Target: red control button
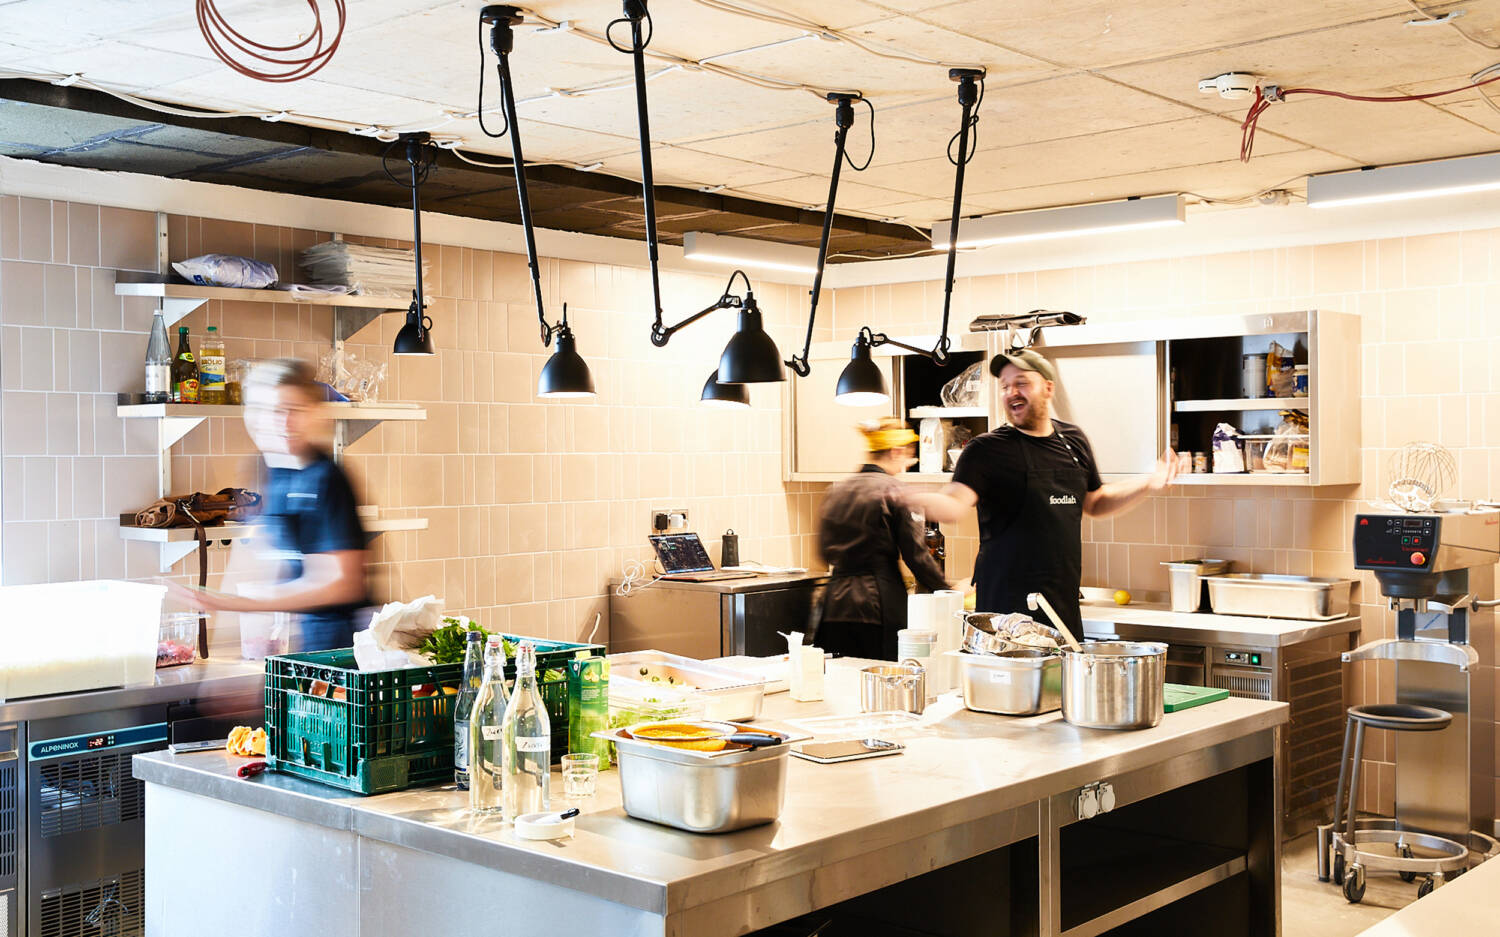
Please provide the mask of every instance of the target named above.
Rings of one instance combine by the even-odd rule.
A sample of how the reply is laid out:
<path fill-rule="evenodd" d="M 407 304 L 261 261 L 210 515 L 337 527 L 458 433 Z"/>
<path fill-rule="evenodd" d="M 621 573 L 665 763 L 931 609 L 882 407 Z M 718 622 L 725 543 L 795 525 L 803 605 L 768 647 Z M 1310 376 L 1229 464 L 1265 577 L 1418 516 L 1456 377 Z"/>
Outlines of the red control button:
<path fill-rule="evenodd" d="M 1426 556 L 1420 552 L 1413 552 L 1410 557 L 1412 564 L 1420 566 L 1425 564 Z"/>

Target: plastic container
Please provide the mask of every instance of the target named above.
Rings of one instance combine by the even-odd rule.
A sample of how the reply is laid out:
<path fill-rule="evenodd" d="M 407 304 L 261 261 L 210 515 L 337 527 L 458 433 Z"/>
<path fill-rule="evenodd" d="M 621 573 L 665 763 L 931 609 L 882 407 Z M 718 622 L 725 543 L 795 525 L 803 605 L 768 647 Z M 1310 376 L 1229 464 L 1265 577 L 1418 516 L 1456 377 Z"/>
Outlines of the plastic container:
<path fill-rule="evenodd" d="M 199 614 L 194 612 L 173 612 L 163 614 L 160 621 L 155 665 L 157 669 L 194 663 L 197 658 L 197 645 Z"/>
<path fill-rule="evenodd" d="M 763 676 L 739 672 L 682 656 L 654 650 L 609 655 L 611 700 L 617 694 L 626 699 L 670 699 L 672 694 L 702 698 L 706 718 L 718 721 L 744 721 L 760 716 L 766 680 Z"/>
<path fill-rule="evenodd" d="M 81 691 L 108 687 L 150 684 L 155 680 L 155 653 L 165 586 L 107 580 L 0 587 L 0 648 L 0 700 Z M 37 625 L 49 622 L 66 622 L 67 632 Z"/>
<path fill-rule="evenodd" d="M 266 660 L 266 724 L 271 740 L 266 763 L 276 770 L 363 794 L 383 793 L 450 779 L 453 771 L 453 705 L 462 675 L 462 663 L 409 667 L 383 671 L 358 671 L 351 648 L 271 657 Z M 538 685 L 551 723 L 554 760 L 566 753 L 568 737 L 566 661 L 580 650 L 603 652 L 603 647 L 505 635 L 509 641 L 531 640 L 537 648 Z M 510 659 L 504 672 L 508 681 L 515 678 L 515 660 Z"/>

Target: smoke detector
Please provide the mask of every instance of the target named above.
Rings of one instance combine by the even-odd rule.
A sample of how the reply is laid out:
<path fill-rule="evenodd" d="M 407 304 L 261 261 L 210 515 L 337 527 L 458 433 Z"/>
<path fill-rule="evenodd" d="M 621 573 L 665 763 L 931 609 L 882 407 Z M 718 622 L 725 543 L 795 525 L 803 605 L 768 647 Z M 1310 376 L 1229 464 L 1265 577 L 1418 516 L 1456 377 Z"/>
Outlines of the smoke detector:
<path fill-rule="evenodd" d="M 1227 72 L 1217 76 L 1200 80 L 1198 87 L 1199 93 L 1210 94 L 1217 93 L 1220 97 L 1229 100 L 1239 100 L 1247 98 L 1253 94 L 1258 82 L 1258 77 L 1252 73 L 1240 72 Z"/>

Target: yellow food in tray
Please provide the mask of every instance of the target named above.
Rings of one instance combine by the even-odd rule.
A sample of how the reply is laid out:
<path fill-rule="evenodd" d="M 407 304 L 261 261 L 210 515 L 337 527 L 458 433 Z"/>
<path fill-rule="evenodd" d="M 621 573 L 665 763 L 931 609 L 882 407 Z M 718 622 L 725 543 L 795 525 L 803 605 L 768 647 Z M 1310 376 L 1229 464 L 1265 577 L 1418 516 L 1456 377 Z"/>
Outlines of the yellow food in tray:
<path fill-rule="evenodd" d="M 262 757 L 266 756 L 268 736 L 263 728 L 252 729 L 246 726 L 236 726 L 229 734 L 226 744 L 226 750 L 232 755 L 243 757 Z"/>
<path fill-rule="evenodd" d="M 668 724 L 629 729 L 630 734 L 637 739 L 668 747 L 697 751 L 710 752 L 722 751 L 729 744 L 721 737 L 723 732 L 714 728 L 690 724 Z"/>

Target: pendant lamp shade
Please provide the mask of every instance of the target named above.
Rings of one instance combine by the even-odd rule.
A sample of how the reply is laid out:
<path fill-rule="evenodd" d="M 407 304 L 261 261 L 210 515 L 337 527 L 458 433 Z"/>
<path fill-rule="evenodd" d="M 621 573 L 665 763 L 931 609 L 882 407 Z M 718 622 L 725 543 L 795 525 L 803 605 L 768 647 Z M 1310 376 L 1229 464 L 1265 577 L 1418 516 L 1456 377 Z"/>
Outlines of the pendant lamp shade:
<path fill-rule="evenodd" d="M 407 312 L 406 321 L 398 333 L 393 346 L 393 355 L 435 355 L 430 332 L 432 322 L 430 318 L 418 312 L 415 303 Z"/>
<path fill-rule="evenodd" d="M 720 382 L 717 369 L 709 377 L 704 386 L 699 400 L 703 405 L 721 408 L 746 408 L 750 405 L 747 387 L 743 384 L 729 384 Z"/>
<path fill-rule="evenodd" d="M 773 340 L 764 330 L 762 316 L 758 308 L 749 303 L 740 311 L 738 328 L 721 355 L 717 372 L 721 383 L 735 384 L 780 382 L 786 380 L 780 353 Z"/>
<path fill-rule="evenodd" d="M 557 346 L 552 356 L 544 367 L 538 381 L 537 396 L 547 398 L 571 398 L 596 396 L 594 386 L 587 364 L 577 351 L 574 337 L 570 330 L 564 327 L 557 333 Z"/>
<path fill-rule="evenodd" d="M 875 406 L 889 403 L 890 399 L 883 373 L 872 359 L 870 342 L 862 335 L 852 348 L 851 360 L 842 372 L 836 386 L 836 402 L 848 406 Z"/>

